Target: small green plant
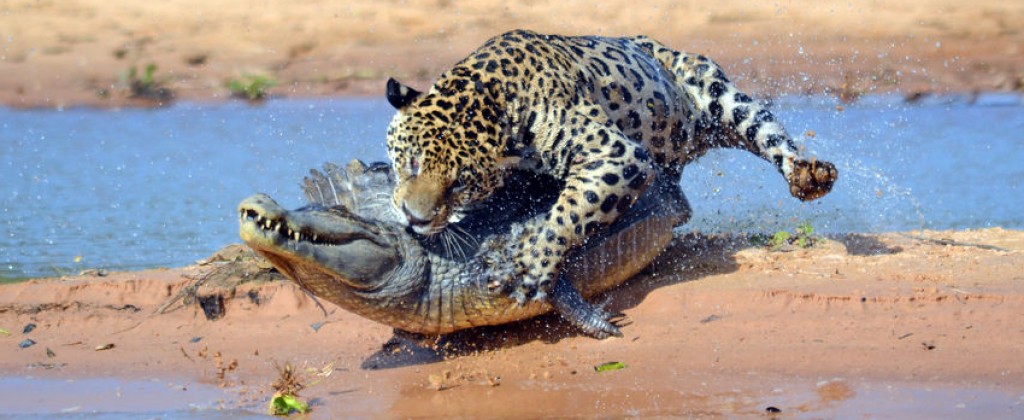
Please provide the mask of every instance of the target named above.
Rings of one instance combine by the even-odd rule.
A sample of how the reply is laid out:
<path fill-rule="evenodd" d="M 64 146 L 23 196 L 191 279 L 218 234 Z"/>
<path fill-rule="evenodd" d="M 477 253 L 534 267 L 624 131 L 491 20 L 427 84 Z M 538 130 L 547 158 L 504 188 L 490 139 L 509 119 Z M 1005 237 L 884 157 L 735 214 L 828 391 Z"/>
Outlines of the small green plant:
<path fill-rule="evenodd" d="M 155 74 L 158 66 L 154 63 L 149 63 L 146 67 L 144 72 L 140 78 L 136 66 L 133 66 L 129 69 L 128 76 L 130 87 L 133 92 L 145 92 L 151 90 L 156 85 Z"/>
<path fill-rule="evenodd" d="M 764 247 L 774 251 L 782 250 L 790 246 L 794 246 L 804 249 L 812 247 L 820 238 L 814 235 L 814 228 L 810 221 L 805 221 L 796 226 L 794 233 L 783 230 L 778 231 L 771 235 L 763 234 L 755 234 L 750 236 L 750 243 L 755 246 Z"/>
<path fill-rule="evenodd" d="M 173 94 L 163 83 L 157 79 L 155 75 L 158 68 L 155 63 L 149 63 L 141 73 L 141 75 L 136 65 L 131 66 L 127 71 L 123 77 L 123 84 L 126 86 L 129 97 L 133 98 L 153 100 L 160 102 L 166 102 L 173 98 Z"/>
<path fill-rule="evenodd" d="M 251 101 L 260 101 L 266 99 L 269 94 L 269 89 L 276 86 L 277 82 L 272 78 L 261 75 L 246 75 L 239 79 L 229 79 L 226 85 L 232 96 L 242 98 Z"/>
<path fill-rule="evenodd" d="M 275 392 L 269 404 L 268 410 L 270 415 L 281 416 L 288 416 L 293 413 L 304 414 L 309 412 L 310 408 L 308 403 L 298 397 L 298 392 L 305 387 L 301 379 L 289 362 L 282 367 L 275 362 L 275 366 L 278 371 L 278 379 L 274 381 L 271 385 Z"/>
<path fill-rule="evenodd" d="M 805 221 L 797 226 L 795 240 L 797 246 L 801 248 L 807 248 L 813 245 L 818 240 L 814 235 L 814 229 L 810 221 Z"/>
<path fill-rule="evenodd" d="M 309 404 L 293 395 L 285 394 L 275 394 L 271 400 L 268 411 L 270 415 L 281 416 L 290 416 L 292 413 L 305 414 L 309 412 Z"/>

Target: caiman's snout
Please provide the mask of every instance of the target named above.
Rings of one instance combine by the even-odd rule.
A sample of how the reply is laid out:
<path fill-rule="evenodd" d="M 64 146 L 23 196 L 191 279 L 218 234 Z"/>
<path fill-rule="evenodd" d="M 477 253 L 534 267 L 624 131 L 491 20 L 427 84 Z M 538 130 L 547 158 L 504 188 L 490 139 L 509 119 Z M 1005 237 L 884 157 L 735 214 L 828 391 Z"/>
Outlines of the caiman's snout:
<path fill-rule="evenodd" d="M 390 278 L 388 274 L 399 266 L 401 259 L 398 254 L 398 245 L 394 238 L 376 225 L 340 207 L 327 208 L 315 205 L 289 211 L 282 208 L 267 195 L 259 194 L 243 200 L 238 207 L 240 236 L 249 247 L 267 259 L 284 274 L 315 293 L 336 293 L 340 290 L 374 290 Z"/>
<path fill-rule="evenodd" d="M 269 196 L 265 194 L 257 194 L 243 200 L 237 207 L 239 217 L 242 228 L 240 231 L 240 235 L 244 241 L 250 241 L 255 239 L 256 233 L 261 230 L 270 231 L 275 231 L 284 226 L 281 222 L 283 217 L 287 212 L 275 201 Z"/>

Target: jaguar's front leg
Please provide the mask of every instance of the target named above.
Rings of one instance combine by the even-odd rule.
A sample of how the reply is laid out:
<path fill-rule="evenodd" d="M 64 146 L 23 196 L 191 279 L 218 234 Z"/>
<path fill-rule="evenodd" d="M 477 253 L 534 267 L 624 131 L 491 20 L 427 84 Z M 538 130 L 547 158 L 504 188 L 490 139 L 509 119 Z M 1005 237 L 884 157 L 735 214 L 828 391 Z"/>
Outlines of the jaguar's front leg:
<path fill-rule="evenodd" d="M 567 253 L 584 242 L 597 231 L 615 221 L 621 213 L 628 209 L 643 192 L 654 178 L 654 171 L 646 150 L 626 137 L 613 126 L 594 122 L 584 127 L 580 135 L 564 143 L 569 151 L 553 167 L 566 169 L 565 186 L 556 202 L 549 211 L 543 224 L 524 235 L 515 258 L 519 283 L 512 294 L 521 304 L 529 299 L 543 300 L 552 292 Z"/>

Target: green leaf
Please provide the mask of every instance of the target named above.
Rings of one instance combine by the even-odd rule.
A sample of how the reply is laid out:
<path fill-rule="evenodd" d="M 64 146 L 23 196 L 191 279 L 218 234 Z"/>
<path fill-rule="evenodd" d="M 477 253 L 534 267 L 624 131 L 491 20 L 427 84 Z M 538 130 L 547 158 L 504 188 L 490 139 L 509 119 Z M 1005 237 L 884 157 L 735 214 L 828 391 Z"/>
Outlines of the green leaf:
<path fill-rule="evenodd" d="M 154 63 L 149 63 L 146 67 L 144 76 L 142 79 L 142 83 L 146 85 L 151 85 L 155 82 L 154 75 L 157 69 L 157 65 Z"/>
<path fill-rule="evenodd" d="M 282 416 L 287 416 L 295 412 L 302 414 L 309 412 L 309 408 L 307 403 L 299 399 L 293 395 L 286 395 L 275 394 L 274 398 L 270 401 L 269 412 L 271 415 Z"/>
<path fill-rule="evenodd" d="M 596 372 L 603 372 L 623 369 L 627 366 L 622 362 L 609 362 L 594 367 Z"/>
<path fill-rule="evenodd" d="M 277 85 L 276 80 L 262 75 L 245 75 L 240 79 L 230 79 L 226 85 L 230 92 L 235 96 L 244 97 L 251 101 L 261 100 L 267 97 L 269 93 L 269 89 Z"/>
<path fill-rule="evenodd" d="M 813 235 L 814 231 L 813 226 L 810 221 L 806 221 L 801 224 L 797 226 L 797 233 L 805 236 L 809 236 Z"/>
<path fill-rule="evenodd" d="M 10 336 L 10 332 L 8 330 L 1 328 L 0 329 L 0 334 L 2 334 L 6 336 Z"/>
<path fill-rule="evenodd" d="M 772 242 L 773 246 L 780 246 L 787 242 L 791 237 L 790 233 L 786 231 L 779 231 L 774 234 L 772 238 Z"/>

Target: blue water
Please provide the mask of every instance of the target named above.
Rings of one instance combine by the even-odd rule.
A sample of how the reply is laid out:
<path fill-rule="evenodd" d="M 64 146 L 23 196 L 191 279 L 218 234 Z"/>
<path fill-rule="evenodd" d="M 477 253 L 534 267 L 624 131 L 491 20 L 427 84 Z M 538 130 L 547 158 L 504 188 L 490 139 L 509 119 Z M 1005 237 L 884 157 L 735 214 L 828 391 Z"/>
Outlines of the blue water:
<path fill-rule="evenodd" d="M 344 162 L 356 156 L 368 160 L 385 160 L 384 132 L 392 111 L 384 100 L 342 99 L 334 100 L 281 100 L 254 107 L 239 103 L 213 104 L 179 104 L 166 109 L 106 111 L 85 109 L 23 111 L 0 108 L 0 279 L 61 275 L 89 268 L 126 269 L 187 265 L 237 240 L 236 203 L 255 192 L 268 192 L 288 208 L 303 204 L 298 184 L 307 170 L 328 161 Z M 862 232 L 989 227 L 1024 228 L 1021 187 L 1024 173 L 1024 101 L 1016 95 L 988 95 L 973 101 L 950 97 L 929 98 L 918 104 L 905 104 L 897 97 L 872 97 L 839 110 L 832 98 L 785 97 L 774 108 L 789 130 L 817 156 L 837 163 L 841 176 L 833 194 L 813 203 L 801 203 L 789 197 L 782 179 L 769 164 L 740 151 L 715 151 L 685 170 L 683 184 L 696 214 L 687 229 L 706 231 L 770 231 L 808 220 L 821 232 Z"/>

